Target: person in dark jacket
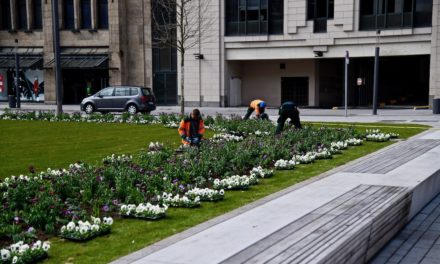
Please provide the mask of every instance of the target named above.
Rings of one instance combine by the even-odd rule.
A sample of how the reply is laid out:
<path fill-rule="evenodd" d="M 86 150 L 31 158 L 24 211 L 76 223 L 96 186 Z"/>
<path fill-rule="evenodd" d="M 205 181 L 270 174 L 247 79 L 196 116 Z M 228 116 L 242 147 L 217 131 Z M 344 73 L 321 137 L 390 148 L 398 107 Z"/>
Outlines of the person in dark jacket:
<path fill-rule="evenodd" d="M 283 103 L 279 109 L 279 117 L 277 121 L 278 125 L 275 134 L 277 135 L 281 133 L 284 127 L 284 125 L 287 119 L 290 118 L 290 124 L 294 125 L 296 129 L 301 129 L 302 127 L 300 122 L 299 111 L 296 104 L 292 101 L 287 101 Z"/>
<path fill-rule="evenodd" d="M 194 109 L 190 115 L 182 120 L 178 129 L 180 135 L 182 139 L 182 143 L 186 145 L 199 145 L 203 137 L 205 130 L 204 126 L 204 122 L 198 109 Z"/>

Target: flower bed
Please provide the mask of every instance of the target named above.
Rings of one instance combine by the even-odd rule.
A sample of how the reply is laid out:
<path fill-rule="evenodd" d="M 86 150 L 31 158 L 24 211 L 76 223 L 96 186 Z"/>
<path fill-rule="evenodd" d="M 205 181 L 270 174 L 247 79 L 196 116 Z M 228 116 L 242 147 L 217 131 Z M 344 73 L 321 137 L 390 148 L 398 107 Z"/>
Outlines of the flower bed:
<path fill-rule="evenodd" d="M 82 241 L 109 231 L 110 227 L 92 227 L 95 223 L 80 222 L 99 212 L 105 215 L 120 215 L 140 218 L 153 219 L 164 217 L 163 207 L 198 207 L 202 201 L 214 201 L 223 199 L 224 190 L 245 190 L 257 183 L 259 178 L 266 178 L 273 175 L 272 168 L 281 169 L 292 169 L 298 164 L 311 164 L 317 159 L 331 158 L 333 152 L 340 152 L 350 146 L 360 145 L 364 136 L 351 129 L 316 128 L 306 127 L 300 130 L 287 128 L 281 136 L 273 137 L 274 123 L 251 120 L 245 121 L 218 117 L 205 119 L 207 126 L 222 133 L 211 140 L 206 140 L 199 148 L 189 147 L 182 148 L 179 152 L 157 142 L 151 142 L 136 159 L 129 155 L 112 155 L 104 158 L 103 164 L 95 166 L 79 163 L 75 163 L 65 169 L 54 170 L 50 169 L 39 174 L 15 176 L 6 179 L 0 183 L 2 194 L 4 217 L 0 219 L 0 224 L 8 228 L 17 228 L 20 236 L 31 226 L 48 236 L 61 228 L 65 238 Z M 150 117 L 144 120 L 141 116 L 122 116 L 117 118 L 105 115 L 87 117 L 87 122 L 120 122 L 146 124 L 167 124 L 178 121 L 179 117 L 162 115 L 158 118 Z M 84 117 L 72 115 L 63 119 L 47 116 L 48 121 L 84 121 Z M 73 222 L 63 228 L 59 225 L 60 220 Z M 153 209 L 151 204 L 161 204 L 159 208 Z M 24 116 L 17 115 L 16 120 Z M 42 113 L 38 118 L 45 118 Z"/>
<path fill-rule="evenodd" d="M 223 189 L 217 190 L 215 190 L 207 188 L 202 189 L 200 188 L 196 188 L 189 190 L 186 194 L 191 200 L 195 200 L 198 196 L 199 197 L 201 201 L 211 201 L 215 202 L 223 199 L 225 193 Z"/>
<path fill-rule="evenodd" d="M 61 227 L 60 233 L 60 237 L 70 240 L 75 241 L 82 242 L 87 241 L 96 237 L 104 235 L 110 233 L 111 229 L 111 225 L 113 224 L 113 219 L 110 217 L 105 217 L 101 220 L 100 218 L 91 217 L 91 222 L 87 221 L 84 222 L 80 220 L 78 221 L 71 221 L 66 225 Z"/>
<path fill-rule="evenodd" d="M 8 247 L 1 249 L 0 254 L 1 256 L 0 263 L 21 263 L 19 264 L 28 263 L 35 263 L 47 258 L 50 247 L 49 242 L 42 242 L 39 240 L 32 244 L 27 244 L 22 241 L 11 245 Z"/>
<path fill-rule="evenodd" d="M 129 217 L 140 218 L 150 220 L 155 220 L 160 219 L 166 216 L 166 212 L 168 208 L 166 205 L 162 207 L 158 205 L 153 205 L 149 203 L 144 204 L 142 203 L 138 205 L 132 204 L 124 205 L 123 203 L 120 208 L 120 214 L 125 217 Z"/>

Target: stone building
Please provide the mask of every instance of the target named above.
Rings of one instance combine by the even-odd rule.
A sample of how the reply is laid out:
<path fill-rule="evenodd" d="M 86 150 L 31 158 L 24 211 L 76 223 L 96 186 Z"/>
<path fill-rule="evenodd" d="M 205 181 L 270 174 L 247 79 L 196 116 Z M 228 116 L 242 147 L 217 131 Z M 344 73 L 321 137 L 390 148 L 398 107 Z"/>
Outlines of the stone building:
<path fill-rule="evenodd" d="M 199 36 L 200 42 L 185 53 L 185 98 L 189 106 L 226 106 L 247 105 L 250 100 L 257 98 L 266 100 L 270 106 L 278 106 L 283 100 L 294 100 L 303 106 L 329 107 L 342 105 L 344 92 L 344 58 L 347 50 L 350 54 L 348 102 L 350 106 L 371 106 L 372 102 L 374 51 L 376 46 L 380 46 L 379 103 L 386 105 L 429 105 L 435 97 L 440 98 L 440 33 L 439 0 L 210 0 L 193 0 L 198 5 L 208 4 L 208 10 L 201 15 L 194 11 L 195 16 L 207 16 L 214 22 Z M 175 49 L 154 49 L 151 44 L 151 0 L 59 0 L 64 88 L 64 102 L 77 104 L 86 94 L 86 87 L 91 87 L 93 92 L 109 84 L 128 84 L 152 86 L 160 104 L 178 104 L 178 57 Z M 44 81 L 44 102 L 51 103 L 55 101 L 50 0 L 0 0 L 0 84 L 4 78 L 5 88 L 0 87 L 0 100 L 4 100 L 7 93 L 12 91 L 14 39 L 18 39 L 23 75 L 20 79 L 28 79 L 27 87 Z"/>
<path fill-rule="evenodd" d="M 151 35 L 151 9 L 150 0 L 128 0 L 124 1 L 106 0 L 59 0 L 60 29 L 64 103 L 79 103 L 86 95 L 87 87 L 93 93 L 110 84 L 130 84 L 147 86 L 151 87 L 153 81 Z M 37 83 L 40 89 L 38 99 L 43 100 L 47 103 L 55 103 L 55 98 L 53 61 L 54 57 L 52 29 L 51 0 L 0 0 L 0 74 L 5 81 L 5 85 L 0 98 L 4 100 L 7 94 L 12 92 L 14 76 L 14 40 L 18 40 L 18 52 L 20 56 L 20 80 L 23 100 L 36 100 L 33 90 Z"/>
<path fill-rule="evenodd" d="M 194 104 L 231 106 L 248 104 L 253 98 L 265 99 L 270 106 L 277 106 L 284 100 L 294 100 L 304 106 L 330 107 L 343 105 L 344 93 L 344 58 L 347 50 L 350 54 L 348 103 L 352 106 L 372 106 L 374 54 L 376 44 L 381 48 L 380 61 L 379 103 L 386 105 L 429 105 L 434 97 L 440 97 L 439 47 L 439 0 L 241 0 L 211 0 L 212 14 L 219 22 L 212 27 L 214 38 L 188 52 L 187 64 L 190 69 L 186 80 L 193 88 L 185 98 Z M 196 60 L 191 54 L 201 52 L 204 56 L 204 60 Z M 380 28 L 380 35 L 376 34 Z"/>

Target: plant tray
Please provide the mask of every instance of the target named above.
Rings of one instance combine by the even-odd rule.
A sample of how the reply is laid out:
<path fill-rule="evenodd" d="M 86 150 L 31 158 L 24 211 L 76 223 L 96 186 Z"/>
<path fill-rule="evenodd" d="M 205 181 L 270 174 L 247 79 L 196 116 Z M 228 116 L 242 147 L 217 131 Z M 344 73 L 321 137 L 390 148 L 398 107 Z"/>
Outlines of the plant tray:
<path fill-rule="evenodd" d="M 159 214 L 161 215 L 151 216 L 143 216 L 127 215 L 121 215 L 122 217 L 127 218 L 137 219 L 148 220 L 158 220 L 163 218 L 167 215 L 165 214 Z"/>

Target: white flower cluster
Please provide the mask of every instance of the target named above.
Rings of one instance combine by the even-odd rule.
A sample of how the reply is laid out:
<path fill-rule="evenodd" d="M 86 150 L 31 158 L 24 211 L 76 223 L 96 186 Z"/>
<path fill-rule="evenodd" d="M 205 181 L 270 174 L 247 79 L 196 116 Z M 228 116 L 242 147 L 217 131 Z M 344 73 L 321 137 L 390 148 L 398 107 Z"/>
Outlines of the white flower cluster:
<path fill-rule="evenodd" d="M 159 152 L 163 149 L 164 145 L 162 143 L 158 142 L 150 142 L 148 149 L 150 151 L 147 153 L 153 154 Z"/>
<path fill-rule="evenodd" d="M 216 179 L 215 178 L 213 187 L 216 189 L 227 189 L 231 190 L 236 189 L 245 189 L 249 188 L 250 185 L 253 185 L 258 183 L 258 178 L 254 175 L 247 176 L 245 175 L 241 176 L 237 175 L 234 175 L 221 180 L 220 179 Z"/>
<path fill-rule="evenodd" d="M 312 163 L 316 158 L 316 153 L 314 152 L 307 152 L 306 154 L 302 155 L 295 155 L 293 159 L 294 160 L 298 163 L 301 164 L 305 164 Z"/>
<path fill-rule="evenodd" d="M 231 141 L 235 142 L 239 142 L 243 140 L 243 137 L 241 136 L 237 136 L 232 134 L 224 133 L 219 133 L 221 134 L 216 134 L 212 137 L 212 141 L 217 142 L 227 142 Z"/>
<path fill-rule="evenodd" d="M 288 160 L 280 159 L 275 162 L 275 168 L 279 170 L 290 170 L 294 169 L 295 165 L 297 164 L 295 160 Z"/>
<path fill-rule="evenodd" d="M 330 147 L 336 149 L 340 150 L 347 149 L 348 145 L 348 143 L 344 141 L 339 141 L 337 142 L 332 142 Z"/>
<path fill-rule="evenodd" d="M 256 167 L 255 167 L 250 171 L 250 175 L 254 175 L 255 177 L 266 178 L 273 176 L 273 170 L 265 169 L 264 169 L 260 166 Z"/>
<path fill-rule="evenodd" d="M 366 129 L 366 133 L 367 135 L 370 134 L 378 134 L 382 132 L 378 129 Z"/>
<path fill-rule="evenodd" d="M 263 132 L 258 130 L 253 133 L 253 134 L 257 136 L 262 136 L 264 135 L 267 136 L 271 134 L 268 132 Z M 251 132 L 250 134 L 252 134 Z"/>
<path fill-rule="evenodd" d="M 39 240 L 31 245 L 27 244 L 22 241 L 18 242 L 0 250 L 1 263 L 9 262 L 10 263 L 20 263 L 23 261 L 20 259 L 25 257 L 29 261 L 29 255 L 34 255 L 38 256 L 38 254 L 33 254 L 38 251 L 43 252 L 48 252 L 50 248 L 50 244 L 48 241 L 42 242 Z"/>
<path fill-rule="evenodd" d="M 400 135 L 397 133 L 389 133 L 391 139 L 392 138 L 398 138 Z"/>
<path fill-rule="evenodd" d="M 316 159 L 331 159 L 332 157 L 332 153 L 335 153 L 331 151 L 326 148 L 322 148 L 324 149 L 321 149 L 317 152 L 316 152 L 315 156 L 316 154 Z"/>
<path fill-rule="evenodd" d="M 110 217 L 105 217 L 101 220 L 100 218 L 96 218 L 92 216 L 91 218 L 91 222 L 87 221 L 81 221 L 75 222 L 71 221 L 66 225 L 62 226 L 60 231 L 60 235 L 68 238 L 72 236 L 78 238 L 90 236 L 93 233 L 98 233 L 106 229 L 113 224 L 113 219 Z"/>
<path fill-rule="evenodd" d="M 119 164 L 128 163 L 132 161 L 133 157 L 134 156 L 122 154 L 123 155 L 117 155 L 113 154 L 110 156 L 108 156 L 103 159 L 103 163 L 110 164 Z"/>
<path fill-rule="evenodd" d="M 154 219 L 159 218 L 165 216 L 165 214 L 168 208 L 168 206 L 160 207 L 162 206 L 157 205 L 153 205 L 149 203 L 143 204 L 145 203 L 142 203 L 138 205 L 132 204 L 125 205 L 125 204 L 121 205 L 120 210 L 120 214 L 126 216 L 131 216 L 141 218 L 149 218 Z"/>
<path fill-rule="evenodd" d="M 390 134 L 378 133 L 380 134 L 370 134 L 366 135 L 366 137 L 367 141 L 382 142 L 388 141 L 391 137 Z"/>
<path fill-rule="evenodd" d="M 352 138 L 351 139 L 347 139 L 345 142 L 348 144 L 346 145 L 353 146 L 357 146 L 362 145 L 362 141 L 363 143 L 362 139 Z"/>
<path fill-rule="evenodd" d="M 3 188 L 8 188 L 9 186 L 10 185 L 14 183 L 25 183 L 33 181 L 38 181 L 42 179 L 42 175 L 38 176 L 30 177 L 26 175 L 14 176 L 13 174 L 13 176 L 5 178 L 3 182 L 0 182 L 0 189 Z"/>
<path fill-rule="evenodd" d="M 202 189 L 200 188 L 195 188 L 190 190 L 185 194 L 190 198 L 194 199 L 199 196 L 201 201 L 216 201 L 220 200 L 224 198 L 225 191 L 223 189 L 217 190 L 215 190 L 207 188 Z"/>
<path fill-rule="evenodd" d="M 185 195 L 183 196 L 179 196 L 181 195 L 177 194 L 174 196 L 170 193 L 168 193 L 164 192 L 160 198 L 164 204 L 168 205 L 172 207 L 185 207 L 190 208 L 199 206 L 201 201 L 199 196 L 195 197 L 192 199 L 189 197 Z"/>
<path fill-rule="evenodd" d="M 48 176 L 58 177 L 63 175 L 67 175 L 70 173 L 65 169 L 58 169 L 54 170 L 50 168 L 48 168 L 46 172 L 41 172 L 40 175 L 43 176 L 45 175 Z"/>
<path fill-rule="evenodd" d="M 168 128 L 178 128 L 179 126 L 177 122 L 171 121 L 164 124 L 164 126 Z"/>

